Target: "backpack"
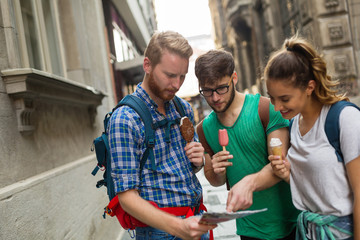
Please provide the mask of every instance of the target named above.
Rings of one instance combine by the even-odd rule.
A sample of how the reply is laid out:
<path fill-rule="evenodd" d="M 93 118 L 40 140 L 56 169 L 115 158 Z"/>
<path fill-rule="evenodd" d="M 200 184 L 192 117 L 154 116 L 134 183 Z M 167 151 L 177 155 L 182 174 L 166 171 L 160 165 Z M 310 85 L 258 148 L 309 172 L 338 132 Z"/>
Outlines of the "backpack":
<path fill-rule="evenodd" d="M 340 142 L 340 132 L 339 117 L 341 112 L 346 106 L 350 106 L 354 107 L 360 111 L 359 107 L 353 103 L 346 101 L 340 101 L 335 103 L 331 106 L 326 118 L 325 123 L 325 132 L 329 142 L 335 150 L 335 152 L 339 162 L 343 162 L 343 155 L 341 151 Z M 289 129 L 290 134 L 291 132 L 291 126 L 292 128 L 293 119 L 290 120 Z"/>
<path fill-rule="evenodd" d="M 113 180 L 111 176 L 111 159 L 108 138 L 108 124 L 112 114 L 118 108 L 125 105 L 129 106 L 138 113 L 144 124 L 145 128 L 145 142 L 147 147 L 140 161 L 140 176 L 141 178 L 141 173 L 147 159 L 150 159 L 151 163 L 151 169 L 156 170 L 153 149 L 155 145 L 155 132 L 157 128 L 170 124 L 171 122 L 166 119 L 153 123 L 151 114 L 148 108 L 141 99 L 133 95 L 127 95 L 120 101 L 112 111 L 106 114 L 103 122 L 104 126 L 104 130 L 101 135 L 93 140 L 93 146 L 91 150 L 96 152 L 97 164 L 91 174 L 95 176 L 100 168 L 104 171 L 102 179 L 97 182 L 96 187 L 99 188 L 103 186 L 107 187 L 107 192 L 110 202 L 116 195 Z M 181 117 L 185 116 L 185 110 L 179 97 L 174 96 L 173 101 L 177 110 Z M 105 218 L 107 212 L 111 216 L 115 216 L 109 212 L 109 206 L 117 204 L 114 200 L 113 204 L 109 204 L 105 209 L 103 216 Z M 174 123 L 180 123 L 180 119 L 177 119 Z"/>
<path fill-rule="evenodd" d="M 269 109 L 270 103 L 270 99 L 266 97 L 260 96 L 258 107 L 258 114 L 260 118 L 265 134 L 266 136 L 266 131 L 269 121 L 269 114 L 270 110 Z M 211 156 L 215 154 L 214 153 L 208 143 L 205 137 L 202 125 L 203 123 L 203 119 L 197 126 L 196 128 L 199 139 L 203 146 L 206 153 L 207 153 Z M 227 179 L 226 180 L 226 184 L 227 190 L 230 190 L 230 186 Z"/>

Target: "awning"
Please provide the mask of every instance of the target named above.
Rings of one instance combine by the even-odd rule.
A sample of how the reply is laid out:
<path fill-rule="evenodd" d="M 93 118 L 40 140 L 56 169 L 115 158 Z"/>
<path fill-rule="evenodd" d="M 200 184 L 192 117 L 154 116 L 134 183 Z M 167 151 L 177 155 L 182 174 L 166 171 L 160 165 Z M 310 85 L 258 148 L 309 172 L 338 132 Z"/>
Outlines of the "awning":
<path fill-rule="evenodd" d="M 143 64 L 144 56 L 140 56 L 131 60 L 121 62 L 117 62 L 115 63 L 115 67 L 116 71 L 121 71 L 122 74 L 125 78 L 126 84 L 129 85 L 135 85 L 143 80 L 144 75 Z"/>

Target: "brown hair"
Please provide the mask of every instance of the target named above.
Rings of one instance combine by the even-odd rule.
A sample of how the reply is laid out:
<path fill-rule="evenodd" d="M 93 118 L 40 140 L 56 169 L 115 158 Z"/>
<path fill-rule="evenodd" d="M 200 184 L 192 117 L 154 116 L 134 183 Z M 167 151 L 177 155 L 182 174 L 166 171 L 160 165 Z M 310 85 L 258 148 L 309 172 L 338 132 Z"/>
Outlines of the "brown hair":
<path fill-rule="evenodd" d="M 215 84 L 219 80 L 225 76 L 230 76 L 233 74 L 235 66 L 234 61 L 232 54 L 223 50 L 211 50 L 206 53 L 198 57 L 195 62 L 195 74 L 199 81 L 199 85 L 202 85 L 206 83 L 211 84 Z"/>
<path fill-rule="evenodd" d="M 348 98 L 343 95 L 337 94 L 337 90 L 334 88 L 340 83 L 332 80 L 330 75 L 328 75 L 325 61 L 319 55 L 311 44 L 305 39 L 297 35 L 285 40 L 281 49 L 277 51 L 272 55 L 265 68 L 264 73 L 264 77 L 266 81 L 286 81 L 295 87 L 304 89 L 307 87 L 310 80 L 314 80 L 316 82 L 316 86 L 313 95 L 316 98 L 323 104 L 332 104 L 341 100 L 348 100 Z"/>
<path fill-rule="evenodd" d="M 158 32 L 153 35 L 144 53 L 145 57 L 148 57 L 151 63 L 152 67 L 155 67 L 160 61 L 164 51 L 166 50 L 171 53 L 176 54 L 184 58 L 189 59 L 193 52 L 192 48 L 186 39 L 180 34 L 176 32 L 170 31 L 163 32 Z"/>

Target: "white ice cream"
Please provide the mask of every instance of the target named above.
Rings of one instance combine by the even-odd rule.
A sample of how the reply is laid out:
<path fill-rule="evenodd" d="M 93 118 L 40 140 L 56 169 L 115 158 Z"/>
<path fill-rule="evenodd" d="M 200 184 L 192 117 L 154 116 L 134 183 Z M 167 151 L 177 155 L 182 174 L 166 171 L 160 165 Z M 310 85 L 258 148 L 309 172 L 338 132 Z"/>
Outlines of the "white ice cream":
<path fill-rule="evenodd" d="M 272 147 L 281 146 L 282 144 L 281 140 L 278 138 L 271 138 L 270 143 L 270 147 Z"/>

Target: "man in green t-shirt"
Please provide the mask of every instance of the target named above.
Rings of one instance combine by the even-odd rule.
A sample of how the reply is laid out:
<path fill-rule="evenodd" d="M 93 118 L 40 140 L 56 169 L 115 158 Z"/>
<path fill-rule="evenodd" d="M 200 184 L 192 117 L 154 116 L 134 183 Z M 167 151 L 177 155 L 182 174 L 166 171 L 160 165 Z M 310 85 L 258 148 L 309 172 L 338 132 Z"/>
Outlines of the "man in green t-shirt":
<path fill-rule="evenodd" d="M 243 94 L 237 91 L 235 86 L 238 81 L 233 58 L 231 54 L 222 50 L 212 50 L 198 57 L 195 64 L 195 73 L 199 81 L 200 91 L 213 111 L 197 127 L 198 134 L 202 128 L 208 147 L 206 147 L 205 141 L 200 139 L 206 150 L 204 171 L 207 179 L 213 186 L 220 186 L 228 182 L 230 189 L 227 202 L 227 211 L 231 212 L 246 209 L 253 210 L 267 208 L 266 212 L 259 213 L 236 220 L 237 232 L 241 240 L 254 239 L 295 239 L 295 228 L 298 212 L 292 203 L 289 185 L 282 181 L 274 175 L 268 160 L 270 139 L 274 137 L 279 138 L 283 144 L 283 155 L 286 155 L 289 143 L 288 121 L 282 118 L 281 114 L 275 111 L 272 104 L 268 104 L 268 123 L 265 131 L 258 110 L 260 95 Z M 229 142 L 224 152 L 219 143 L 218 134 L 218 129 L 226 129 L 228 134 Z"/>

